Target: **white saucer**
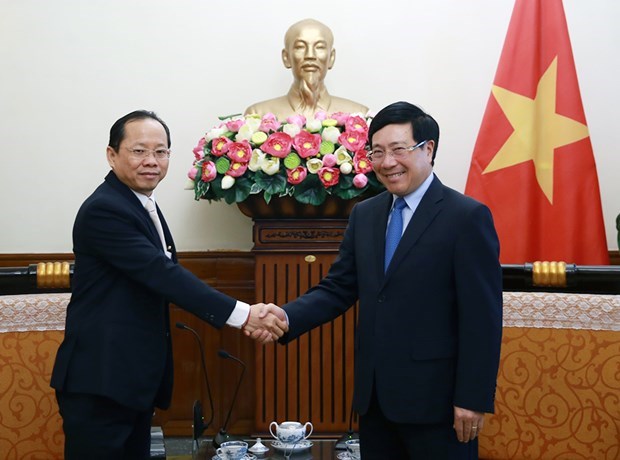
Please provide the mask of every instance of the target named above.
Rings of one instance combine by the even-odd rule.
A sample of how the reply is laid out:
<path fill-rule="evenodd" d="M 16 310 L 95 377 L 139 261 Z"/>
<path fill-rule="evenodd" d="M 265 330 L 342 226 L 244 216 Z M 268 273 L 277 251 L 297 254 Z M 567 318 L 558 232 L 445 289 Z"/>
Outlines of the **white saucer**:
<path fill-rule="evenodd" d="M 278 440 L 274 440 L 271 444 L 272 447 L 277 450 L 281 450 L 285 452 L 297 452 L 305 450 L 310 448 L 314 444 L 310 441 L 306 440 L 299 441 L 298 443 L 283 443 Z"/>
<path fill-rule="evenodd" d="M 256 456 L 250 453 L 246 453 L 242 458 L 242 460 L 256 460 L 257 458 Z M 212 460 L 226 460 L 223 458 L 216 454 L 216 455 L 212 457 Z"/>
<path fill-rule="evenodd" d="M 340 460 L 353 460 L 353 458 L 350 454 L 349 452 L 341 452 L 337 455 L 337 459 Z"/>

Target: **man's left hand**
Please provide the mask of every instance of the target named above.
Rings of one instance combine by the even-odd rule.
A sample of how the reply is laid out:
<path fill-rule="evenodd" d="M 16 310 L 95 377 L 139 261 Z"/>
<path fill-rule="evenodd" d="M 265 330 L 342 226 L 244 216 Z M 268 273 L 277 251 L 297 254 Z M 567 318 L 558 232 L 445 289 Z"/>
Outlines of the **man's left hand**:
<path fill-rule="evenodd" d="M 456 432 L 458 440 L 461 442 L 468 442 L 476 438 L 482 429 L 484 424 L 484 413 L 472 411 L 467 409 L 461 408 L 454 406 L 454 428 Z"/>

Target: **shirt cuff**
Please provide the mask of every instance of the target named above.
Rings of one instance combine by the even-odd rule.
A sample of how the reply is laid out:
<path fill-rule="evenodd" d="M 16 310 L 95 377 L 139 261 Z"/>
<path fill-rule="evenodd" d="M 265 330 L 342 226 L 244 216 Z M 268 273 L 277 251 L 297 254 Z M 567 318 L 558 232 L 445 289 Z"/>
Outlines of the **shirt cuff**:
<path fill-rule="evenodd" d="M 227 325 L 236 328 L 240 329 L 245 323 L 248 318 L 250 311 L 250 305 L 244 302 L 237 301 L 234 309 L 230 316 L 226 322 Z"/>

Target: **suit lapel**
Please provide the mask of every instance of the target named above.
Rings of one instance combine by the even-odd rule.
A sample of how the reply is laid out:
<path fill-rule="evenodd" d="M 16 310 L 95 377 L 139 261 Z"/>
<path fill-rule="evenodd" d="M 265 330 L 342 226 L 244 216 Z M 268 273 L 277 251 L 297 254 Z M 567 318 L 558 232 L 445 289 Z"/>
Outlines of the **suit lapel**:
<path fill-rule="evenodd" d="M 171 252 L 172 256 L 172 260 L 176 262 L 177 260 L 176 256 L 176 252 L 174 248 L 174 244 L 171 233 L 168 226 L 166 221 L 158 205 L 156 205 L 158 214 L 161 222 L 164 233 L 165 241 L 166 239 L 167 250 Z"/>
<path fill-rule="evenodd" d="M 119 180 L 113 171 L 110 171 L 106 177 L 105 180 L 112 188 L 123 196 L 132 207 L 139 218 L 144 222 L 145 226 L 149 229 L 151 241 L 161 248 L 161 241 L 156 228 L 147 211 L 132 190 Z M 164 230 L 164 235 L 167 242 L 172 242 L 171 234 L 163 216 L 156 204 L 158 214 Z"/>
<path fill-rule="evenodd" d="M 406 256 L 421 236 L 428 228 L 437 215 L 441 210 L 441 202 L 443 199 L 443 184 L 435 176 L 429 188 L 424 195 L 412 217 L 400 241 L 387 272 L 386 279 Z M 385 235 L 383 240 L 385 243 Z"/>

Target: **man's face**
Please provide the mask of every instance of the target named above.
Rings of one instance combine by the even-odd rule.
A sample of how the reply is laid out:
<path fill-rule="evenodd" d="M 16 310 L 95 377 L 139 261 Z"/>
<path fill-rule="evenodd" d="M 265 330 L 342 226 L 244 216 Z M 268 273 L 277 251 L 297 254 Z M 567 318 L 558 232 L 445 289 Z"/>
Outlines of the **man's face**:
<path fill-rule="evenodd" d="M 373 169 L 379 179 L 390 193 L 403 197 L 417 189 L 432 171 L 432 154 L 434 146 L 434 141 L 430 140 L 425 144 L 416 150 L 406 152 L 403 157 L 397 159 L 387 153 L 381 161 L 372 163 Z M 410 123 L 387 125 L 373 135 L 371 149 L 390 153 L 395 147 L 410 147 L 416 145 L 420 140 L 414 139 Z"/>
<path fill-rule="evenodd" d="M 283 52 L 283 59 L 286 67 L 290 67 L 296 80 L 304 80 L 309 86 L 313 87 L 324 80 L 328 71 L 333 65 L 335 56 L 329 32 L 325 30 L 319 25 L 312 24 L 299 27 L 296 32 L 291 38 Z"/>
<path fill-rule="evenodd" d="M 159 183 L 166 175 L 169 163 L 169 159 L 157 160 L 152 151 L 157 149 L 168 148 L 167 137 L 164 127 L 156 120 L 149 118 L 129 121 L 125 126 L 125 135 L 117 151 L 108 146 L 107 151 L 108 162 L 120 181 L 135 191 L 149 196 Z M 146 149 L 151 151 L 145 158 L 137 158 L 131 153 L 132 149 Z"/>

